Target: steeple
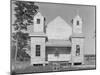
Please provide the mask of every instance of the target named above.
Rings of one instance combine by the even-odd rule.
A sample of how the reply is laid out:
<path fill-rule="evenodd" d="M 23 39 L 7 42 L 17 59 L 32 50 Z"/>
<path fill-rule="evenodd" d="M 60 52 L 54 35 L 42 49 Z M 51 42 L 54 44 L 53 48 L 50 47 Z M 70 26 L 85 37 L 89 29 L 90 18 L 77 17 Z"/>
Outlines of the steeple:
<path fill-rule="evenodd" d="M 73 27 L 72 41 L 72 62 L 75 62 L 72 64 L 76 65 L 74 64 L 84 64 L 84 54 L 83 50 L 84 52 L 83 45 L 84 41 L 84 37 L 82 33 L 82 19 L 79 15 L 79 13 L 77 10 L 77 15 L 74 17 L 72 21 Z"/>
<path fill-rule="evenodd" d="M 36 12 L 38 13 L 34 16 L 34 32 L 44 33 L 44 18 L 40 12 Z"/>
<path fill-rule="evenodd" d="M 30 36 L 31 43 L 30 41 L 31 47 L 31 64 L 33 65 L 43 63 L 45 64 L 45 47 L 46 49 L 45 45 L 46 37 L 44 30 L 45 29 L 44 26 L 44 16 L 41 16 L 43 15 L 39 12 L 37 12 L 34 17 L 34 18 L 33 22 L 34 20 L 33 25 L 33 32 Z"/>
<path fill-rule="evenodd" d="M 77 16 L 76 14 L 75 19 L 74 17 L 72 21 L 73 27 L 73 33 L 82 33 L 82 19 L 79 15 L 78 9 L 77 11 Z"/>

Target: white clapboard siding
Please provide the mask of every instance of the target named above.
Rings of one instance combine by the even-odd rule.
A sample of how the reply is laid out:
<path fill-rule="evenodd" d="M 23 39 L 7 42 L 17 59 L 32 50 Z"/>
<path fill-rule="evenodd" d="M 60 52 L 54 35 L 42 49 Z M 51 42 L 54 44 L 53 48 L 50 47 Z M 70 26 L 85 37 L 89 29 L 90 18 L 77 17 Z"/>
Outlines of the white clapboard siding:
<path fill-rule="evenodd" d="M 70 61 L 71 59 L 71 54 L 59 54 L 59 56 L 55 56 L 54 54 L 48 54 L 48 61 Z"/>

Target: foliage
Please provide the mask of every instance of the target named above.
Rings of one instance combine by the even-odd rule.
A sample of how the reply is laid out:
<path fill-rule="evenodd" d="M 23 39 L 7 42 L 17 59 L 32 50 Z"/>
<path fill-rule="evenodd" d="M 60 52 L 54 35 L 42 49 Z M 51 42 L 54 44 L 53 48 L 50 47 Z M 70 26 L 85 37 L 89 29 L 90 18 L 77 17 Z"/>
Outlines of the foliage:
<path fill-rule="evenodd" d="M 37 13 L 38 7 L 38 6 L 34 4 L 34 2 L 20 1 L 13 1 L 13 2 L 15 5 L 14 9 L 15 13 L 14 15 L 15 15 L 16 20 L 15 20 L 13 25 L 16 32 L 12 34 L 13 39 L 17 41 L 16 44 L 17 42 L 17 52 L 18 50 L 17 56 L 22 57 L 22 58 L 26 56 L 27 54 L 26 55 L 25 51 L 23 51 L 23 49 L 26 45 L 27 47 L 28 34 L 23 32 L 22 30 L 26 30 L 27 32 L 27 27 L 28 25 L 32 25 L 33 23 L 33 18 L 36 13 Z"/>
<path fill-rule="evenodd" d="M 16 6 L 14 10 L 15 10 L 16 14 L 15 13 L 16 20 L 14 24 L 13 25 L 15 26 L 15 30 L 21 29 L 19 30 L 23 29 L 27 29 L 27 25 L 31 25 L 33 22 L 33 17 L 37 11 L 38 10 L 38 6 L 35 5 L 34 2 L 18 1 L 14 2 L 14 3 Z"/>

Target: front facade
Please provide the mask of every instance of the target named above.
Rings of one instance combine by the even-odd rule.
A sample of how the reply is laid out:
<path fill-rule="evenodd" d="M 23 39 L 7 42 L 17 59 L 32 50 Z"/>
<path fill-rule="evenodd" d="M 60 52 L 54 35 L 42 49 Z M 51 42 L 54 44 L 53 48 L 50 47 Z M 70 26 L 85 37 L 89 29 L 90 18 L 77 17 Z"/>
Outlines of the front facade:
<path fill-rule="evenodd" d="M 72 30 L 72 34 L 69 39 L 61 40 L 48 39 L 48 35 L 47 37 L 46 33 L 45 18 L 42 16 L 40 12 L 38 12 L 34 17 L 34 22 L 33 22 L 34 24 L 30 27 L 31 29 L 30 33 L 29 31 L 30 38 L 31 54 L 31 64 L 34 65 L 41 65 L 45 66 L 45 65 L 50 63 L 51 62 L 63 62 L 70 63 L 72 65 L 80 65 L 84 64 L 84 52 L 83 48 L 84 42 L 84 37 L 82 33 L 82 20 L 78 14 L 73 20 L 72 18 L 72 25 L 73 23 Z"/>

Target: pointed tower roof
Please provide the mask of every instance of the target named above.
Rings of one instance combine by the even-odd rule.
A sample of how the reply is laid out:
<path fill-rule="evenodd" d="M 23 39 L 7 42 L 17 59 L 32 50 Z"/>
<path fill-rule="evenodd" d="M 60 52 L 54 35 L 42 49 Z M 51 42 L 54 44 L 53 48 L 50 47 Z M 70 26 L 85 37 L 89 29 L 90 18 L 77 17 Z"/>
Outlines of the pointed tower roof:
<path fill-rule="evenodd" d="M 42 16 L 42 15 L 39 11 L 37 12 L 36 12 L 34 16 Z"/>
<path fill-rule="evenodd" d="M 82 19 L 78 14 L 74 17 L 77 19 L 82 20 Z"/>
<path fill-rule="evenodd" d="M 77 19 L 83 20 L 82 19 L 79 14 L 79 10 L 77 10 L 77 13 L 75 17 Z"/>

